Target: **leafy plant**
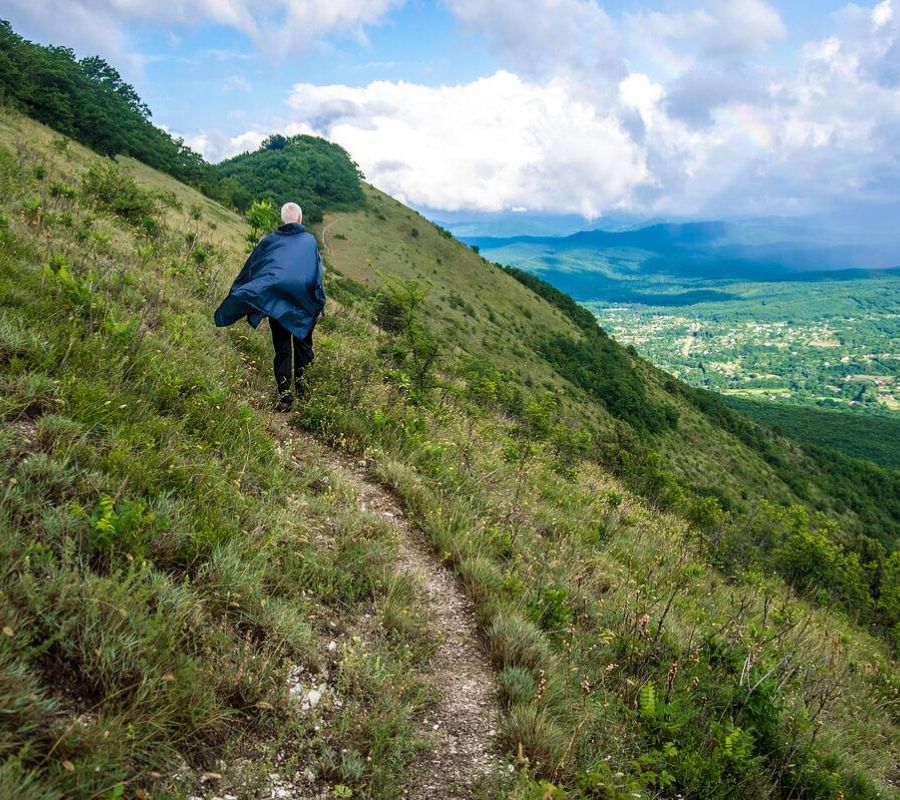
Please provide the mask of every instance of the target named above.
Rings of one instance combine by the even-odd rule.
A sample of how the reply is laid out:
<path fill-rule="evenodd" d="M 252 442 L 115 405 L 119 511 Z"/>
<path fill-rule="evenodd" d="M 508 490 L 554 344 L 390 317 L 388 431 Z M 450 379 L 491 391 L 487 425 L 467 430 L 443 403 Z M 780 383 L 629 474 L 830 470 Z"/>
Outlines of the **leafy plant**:
<path fill-rule="evenodd" d="M 246 236 L 248 247 L 248 252 L 253 250 L 263 237 L 272 232 L 279 225 L 279 218 L 271 202 L 264 201 L 254 201 L 245 214 L 245 219 L 250 228 Z"/>

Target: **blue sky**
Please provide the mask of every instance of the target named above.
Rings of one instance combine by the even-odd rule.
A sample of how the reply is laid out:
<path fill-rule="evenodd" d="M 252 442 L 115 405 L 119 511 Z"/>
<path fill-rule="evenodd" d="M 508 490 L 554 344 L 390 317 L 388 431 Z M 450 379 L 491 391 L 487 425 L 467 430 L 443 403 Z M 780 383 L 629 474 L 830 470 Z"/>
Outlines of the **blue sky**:
<path fill-rule="evenodd" d="M 375 185 L 418 207 L 446 211 L 571 213 L 591 218 L 610 213 L 681 216 L 731 214 L 880 213 L 900 206 L 900 0 L 847 4 L 830 0 L 658 0 L 641 3 L 592 0 L 332 0 L 328 4 L 295 0 L 169 0 L 5 0 L 3 13 L 26 38 L 72 46 L 80 55 L 99 53 L 115 64 L 153 109 L 154 122 L 179 135 L 213 161 L 256 147 L 268 132 L 309 132 L 333 138 L 348 149 Z"/>

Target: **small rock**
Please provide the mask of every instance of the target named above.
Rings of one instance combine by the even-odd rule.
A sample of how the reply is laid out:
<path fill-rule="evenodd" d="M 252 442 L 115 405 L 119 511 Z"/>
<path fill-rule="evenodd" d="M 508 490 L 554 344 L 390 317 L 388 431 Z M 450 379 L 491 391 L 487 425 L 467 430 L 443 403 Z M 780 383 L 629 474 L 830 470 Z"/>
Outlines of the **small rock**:
<path fill-rule="evenodd" d="M 327 651 L 332 652 L 337 649 L 337 644 L 334 640 L 330 640 L 327 646 Z"/>
<path fill-rule="evenodd" d="M 307 693 L 301 705 L 301 710 L 308 710 L 316 706 L 321 700 L 323 692 L 322 690 L 313 688 Z"/>

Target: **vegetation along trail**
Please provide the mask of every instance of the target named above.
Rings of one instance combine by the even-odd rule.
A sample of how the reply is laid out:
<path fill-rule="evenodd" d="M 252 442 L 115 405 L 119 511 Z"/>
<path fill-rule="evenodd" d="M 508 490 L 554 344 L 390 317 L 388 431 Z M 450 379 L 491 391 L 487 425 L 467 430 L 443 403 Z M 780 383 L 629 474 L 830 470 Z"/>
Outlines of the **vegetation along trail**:
<path fill-rule="evenodd" d="M 440 693 L 436 708 L 421 721 L 431 745 L 411 767 L 412 784 L 406 796 L 412 800 L 462 800 L 473 796 L 474 787 L 495 772 L 499 764 L 495 739 L 499 725 L 494 672 L 479 644 L 477 629 L 471 606 L 454 577 L 425 542 L 420 531 L 412 526 L 389 492 L 367 475 L 367 461 L 343 456 L 323 448 L 311 434 L 293 429 L 283 416 L 271 415 L 276 436 L 290 451 L 321 451 L 323 460 L 342 483 L 355 488 L 361 512 L 379 516 L 393 528 L 398 536 L 395 571 L 411 579 L 416 588 L 420 603 L 437 644 L 430 661 L 429 676 Z"/>

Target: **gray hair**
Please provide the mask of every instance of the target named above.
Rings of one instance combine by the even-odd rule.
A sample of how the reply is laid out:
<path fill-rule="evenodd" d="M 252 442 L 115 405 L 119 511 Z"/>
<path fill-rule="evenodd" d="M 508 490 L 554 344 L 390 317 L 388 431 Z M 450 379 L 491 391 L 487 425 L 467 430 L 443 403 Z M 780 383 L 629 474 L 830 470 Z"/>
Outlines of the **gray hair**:
<path fill-rule="evenodd" d="M 297 203 L 289 202 L 283 205 L 281 209 L 281 221 L 286 224 L 291 223 L 298 223 L 302 222 L 303 212 L 301 207 Z"/>

